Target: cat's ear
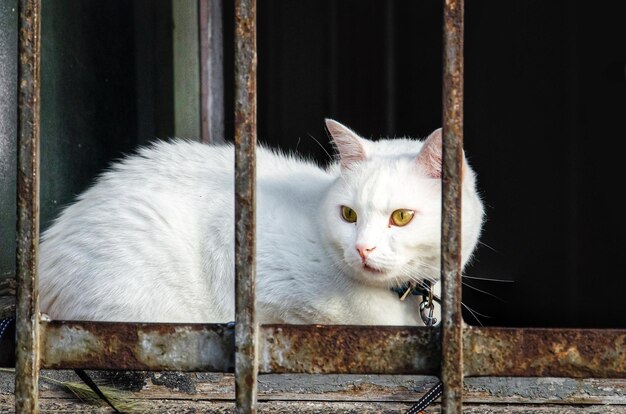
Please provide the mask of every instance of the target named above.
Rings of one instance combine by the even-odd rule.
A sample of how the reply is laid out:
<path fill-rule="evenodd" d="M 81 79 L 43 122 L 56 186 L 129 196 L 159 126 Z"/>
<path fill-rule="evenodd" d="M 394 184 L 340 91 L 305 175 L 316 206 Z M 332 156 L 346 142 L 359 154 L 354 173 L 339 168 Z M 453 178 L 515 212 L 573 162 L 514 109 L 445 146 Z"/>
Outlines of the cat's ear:
<path fill-rule="evenodd" d="M 438 128 L 429 135 L 429 136 L 425 141 L 417 157 L 417 162 L 427 174 L 432 178 L 441 178 L 442 174 L 442 129 Z M 462 180 L 465 175 L 467 166 L 467 162 L 464 155 L 461 174 Z"/>
<path fill-rule="evenodd" d="M 432 178 L 441 178 L 442 170 L 442 129 L 440 128 L 432 132 L 425 141 L 417 157 L 417 162 L 426 173 L 426 174 Z"/>
<path fill-rule="evenodd" d="M 339 153 L 340 163 L 342 169 L 350 169 L 355 163 L 363 161 L 366 159 L 366 150 L 365 148 L 367 144 L 365 140 L 359 137 L 356 133 L 340 123 L 330 119 L 326 119 L 325 122 L 328 130 Z"/>

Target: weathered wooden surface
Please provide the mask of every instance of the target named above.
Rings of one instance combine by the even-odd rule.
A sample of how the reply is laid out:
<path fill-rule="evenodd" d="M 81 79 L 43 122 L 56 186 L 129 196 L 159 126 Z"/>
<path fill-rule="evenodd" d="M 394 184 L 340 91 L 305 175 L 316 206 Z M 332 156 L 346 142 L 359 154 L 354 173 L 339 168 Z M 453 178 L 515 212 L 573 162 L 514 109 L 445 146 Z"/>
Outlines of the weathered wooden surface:
<path fill-rule="evenodd" d="M 295 402 L 281 401 L 277 402 L 258 402 L 258 413 L 307 413 L 391 414 L 404 413 L 411 405 L 406 403 L 359 402 L 355 403 L 339 402 Z M 502 413 L 521 414 L 531 413 L 554 414 L 621 414 L 626 412 L 624 407 L 600 406 L 565 406 L 561 405 L 549 406 L 517 405 L 479 405 L 465 404 L 462 412 L 472 414 L 498 414 Z M 157 413 L 234 413 L 234 402 L 165 401 L 147 401 L 144 412 Z M 98 414 L 111 413 L 113 410 L 102 407 L 89 407 L 75 401 L 65 402 L 44 399 L 40 399 L 40 410 L 41 414 L 64 413 L 89 413 Z M 440 414 L 441 410 L 437 404 L 428 408 L 428 414 Z M 0 407 L 3 401 L 0 396 Z"/>
<path fill-rule="evenodd" d="M 259 375 L 259 412 L 285 413 L 290 412 L 313 413 L 329 412 L 346 413 L 402 413 L 434 384 L 435 378 L 419 376 L 363 375 L 327 375 L 283 374 L 283 375 Z M 620 379 L 605 380 L 597 379 L 582 380 L 551 378 L 465 378 L 464 413 L 599 413 L 626 413 L 626 380 Z M 234 380 L 232 374 L 128 373 L 114 375 L 105 373 L 91 372 L 100 381 L 127 390 L 130 397 L 140 400 L 144 412 L 159 413 L 234 412 Z M 47 381 L 46 377 L 67 381 L 78 381 L 72 371 L 42 371 L 40 405 L 42 413 L 109 413 L 108 408 L 94 407 L 80 402 L 64 389 Z M 0 413 L 13 413 L 13 374 L 0 373 Z M 434 404 L 428 413 L 440 413 L 439 406 Z"/>

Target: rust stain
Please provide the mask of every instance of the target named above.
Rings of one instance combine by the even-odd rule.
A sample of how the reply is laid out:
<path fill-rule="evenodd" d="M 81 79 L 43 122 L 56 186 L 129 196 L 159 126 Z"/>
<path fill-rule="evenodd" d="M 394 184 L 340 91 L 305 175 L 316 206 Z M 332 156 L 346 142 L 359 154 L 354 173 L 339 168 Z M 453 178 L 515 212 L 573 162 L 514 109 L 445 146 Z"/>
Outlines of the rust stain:
<path fill-rule="evenodd" d="M 626 330 L 564 329 L 480 328 L 472 327 L 466 329 L 464 334 L 466 355 L 473 355 L 465 361 L 465 374 L 473 376 L 542 376 L 584 378 L 619 378 L 626 377 Z"/>
<path fill-rule="evenodd" d="M 42 347 L 42 366 L 49 369 L 72 368 L 95 369 L 206 371 L 228 372 L 233 370 L 234 336 L 233 328 L 218 324 L 205 325 L 197 324 L 135 324 L 99 322 L 50 321 L 40 323 L 43 336 Z"/>
<path fill-rule="evenodd" d="M 42 337 L 42 363 L 44 368 L 71 368 L 137 370 L 232 371 L 234 364 L 234 332 L 231 326 L 216 324 L 147 324 L 54 321 L 41 323 Z M 410 327 L 292 325 L 266 325 L 259 329 L 259 366 L 262 373 L 349 373 L 422 374 L 437 375 L 439 371 L 441 331 L 437 328 Z M 485 328 L 464 327 L 464 371 L 466 376 L 540 376 L 586 378 L 626 378 L 626 330 Z"/>
<path fill-rule="evenodd" d="M 263 327 L 261 334 L 260 371 L 266 373 L 272 372 L 281 373 L 292 372 L 327 373 L 407 373 L 436 374 L 439 369 L 439 331 L 435 328 L 429 328 L 350 326 L 297 325 L 269 325 Z"/>

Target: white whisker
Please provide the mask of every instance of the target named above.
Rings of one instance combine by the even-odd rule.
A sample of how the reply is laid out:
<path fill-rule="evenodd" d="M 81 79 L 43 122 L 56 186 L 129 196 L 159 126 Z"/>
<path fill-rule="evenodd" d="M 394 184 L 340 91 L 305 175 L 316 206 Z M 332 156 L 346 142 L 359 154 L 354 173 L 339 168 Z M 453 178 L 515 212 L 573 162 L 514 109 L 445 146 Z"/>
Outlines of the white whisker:
<path fill-rule="evenodd" d="M 494 298 L 503 302 L 505 302 L 503 299 L 493 294 L 478 288 L 469 284 L 465 282 L 462 282 L 463 285 L 468 287 L 474 290 L 482 293 L 489 296 Z"/>
<path fill-rule="evenodd" d="M 490 281 L 497 282 L 510 283 L 514 283 L 517 281 L 513 280 L 497 279 L 479 277 L 464 275 L 461 276 L 464 278 L 473 279 L 477 280 Z"/>
<path fill-rule="evenodd" d="M 331 162 L 335 159 L 334 158 L 325 148 L 312 134 L 308 133 L 307 134 L 308 136 L 315 141 L 326 154 L 329 158 Z"/>
<path fill-rule="evenodd" d="M 480 320 L 476 315 L 479 315 L 486 318 L 489 318 L 489 316 L 485 315 L 473 310 L 468 306 L 465 304 L 461 302 L 461 305 L 467 309 L 472 315 L 477 322 L 478 322 L 480 326 L 484 326 Z"/>
<path fill-rule="evenodd" d="M 478 244 L 482 245 L 488 248 L 494 252 L 499 253 L 499 251 L 498 251 L 494 248 L 481 241 L 478 241 Z"/>

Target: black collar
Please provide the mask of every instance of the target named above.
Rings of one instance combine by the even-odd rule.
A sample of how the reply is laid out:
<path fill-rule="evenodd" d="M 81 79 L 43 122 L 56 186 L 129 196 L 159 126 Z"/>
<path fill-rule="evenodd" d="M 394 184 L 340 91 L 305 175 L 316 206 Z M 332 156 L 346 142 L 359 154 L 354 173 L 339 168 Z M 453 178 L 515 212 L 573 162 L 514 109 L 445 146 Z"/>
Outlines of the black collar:
<path fill-rule="evenodd" d="M 410 290 L 411 295 L 428 297 L 432 288 L 431 282 L 424 281 L 418 284 L 413 282 L 408 282 L 402 285 L 390 288 L 390 290 L 396 293 L 399 298 L 405 297 L 409 294 L 406 292 Z M 433 300 L 440 303 L 440 299 L 437 295 L 433 295 Z"/>

